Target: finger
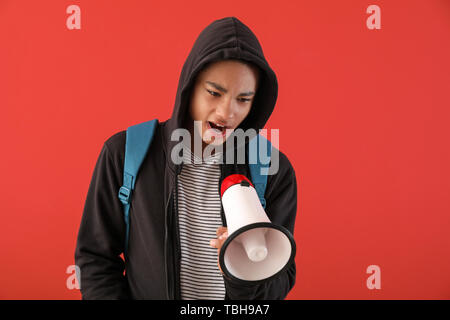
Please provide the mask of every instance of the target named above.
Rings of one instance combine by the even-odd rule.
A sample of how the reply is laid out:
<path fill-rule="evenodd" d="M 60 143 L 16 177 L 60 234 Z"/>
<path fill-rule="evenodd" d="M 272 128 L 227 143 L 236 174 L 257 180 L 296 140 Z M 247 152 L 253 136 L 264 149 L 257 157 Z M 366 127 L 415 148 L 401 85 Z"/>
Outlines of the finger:
<path fill-rule="evenodd" d="M 218 250 L 218 239 L 211 239 L 210 242 L 210 246 L 214 248 L 217 248 Z"/>
<path fill-rule="evenodd" d="M 213 243 L 215 248 L 217 248 L 217 253 L 218 257 L 217 260 L 217 264 L 218 268 L 222 275 L 223 274 L 224 274 L 221 268 L 220 263 L 220 259 L 219 261 L 221 247 L 222 247 L 228 236 L 228 232 L 226 231 L 225 231 L 216 239 L 211 240 L 211 243 Z"/>
<path fill-rule="evenodd" d="M 223 244 L 226 240 L 228 236 L 228 234 L 229 233 L 225 232 L 224 233 L 220 235 L 217 239 L 210 239 L 209 245 L 212 247 L 218 249 L 219 251 Z"/>
<path fill-rule="evenodd" d="M 226 230 L 225 232 L 221 234 L 218 238 L 221 239 L 226 239 L 228 237 L 228 233 Z"/>
<path fill-rule="evenodd" d="M 218 237 L 222 234 L 227 231 L 227 227 L 222 226 L 220 227 L 216 230 L 216 234 Z"/>
<path fill-rule="evenodd" d="M 218 237 L 216 244 L 216 248 L 220 249 L 221 248 L 223 244 L 226 240 L 228 236 L 228 234 L 229 233 L 225 232 L 223 234 Z"/>

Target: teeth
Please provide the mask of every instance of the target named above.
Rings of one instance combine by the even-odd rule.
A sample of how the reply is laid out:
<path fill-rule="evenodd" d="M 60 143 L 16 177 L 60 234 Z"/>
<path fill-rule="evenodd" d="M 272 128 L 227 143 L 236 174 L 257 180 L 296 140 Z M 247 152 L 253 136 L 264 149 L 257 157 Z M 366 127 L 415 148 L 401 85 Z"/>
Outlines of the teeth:
<path fill-rule="evenodd" d="M 224 128 L 224 126 L 216 123 L 212 122 L 215 126 L 222 128 Z"/>

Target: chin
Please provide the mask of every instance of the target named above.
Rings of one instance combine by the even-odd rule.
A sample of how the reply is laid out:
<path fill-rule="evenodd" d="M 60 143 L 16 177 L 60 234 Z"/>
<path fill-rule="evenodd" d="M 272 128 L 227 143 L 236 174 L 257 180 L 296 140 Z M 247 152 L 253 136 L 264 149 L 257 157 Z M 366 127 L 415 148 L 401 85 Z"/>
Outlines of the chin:
<path fill-rule="evenodd" d="M 217 146 L 222 145 L 225 141 L 225 139 L 214 139 L 212 140 L 208 138 L 210 137 L 204 136 L 202 140 L 204 140 L 202 141 L 208 145 Z"/>
<path fill-rule="evenodd" d="M 216 146 L 222 145 L 229 137 L 232 133 L 235 130 L 231 129 L 227 129 L 228 132 L 221 136 L 218 136 L 212 133 L 211 131 L 207 130 L 204 133 L 202 137 L 203 142 L 209 145 Z"/>

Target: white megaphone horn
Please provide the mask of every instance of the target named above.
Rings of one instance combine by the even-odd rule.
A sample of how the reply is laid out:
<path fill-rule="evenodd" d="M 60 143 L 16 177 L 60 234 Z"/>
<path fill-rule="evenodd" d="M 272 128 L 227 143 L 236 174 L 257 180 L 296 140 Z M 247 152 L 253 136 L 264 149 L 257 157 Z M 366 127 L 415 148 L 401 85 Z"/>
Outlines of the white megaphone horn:
<path fill-rule="evenodd" d="M 221 247 L 219 258 L 220 266 L 225 275 L 231 278 L 249 282 L 261 282 L 277 275 L 288 267 L 294 261 L 296 246 L 292 234 L 284 227 L 271 223 L 264 210 L 253 185 L 244 175 L 232 174 L 224 179 L 221 185 L 221 198 L 228 229 L 228 237 Z"/>

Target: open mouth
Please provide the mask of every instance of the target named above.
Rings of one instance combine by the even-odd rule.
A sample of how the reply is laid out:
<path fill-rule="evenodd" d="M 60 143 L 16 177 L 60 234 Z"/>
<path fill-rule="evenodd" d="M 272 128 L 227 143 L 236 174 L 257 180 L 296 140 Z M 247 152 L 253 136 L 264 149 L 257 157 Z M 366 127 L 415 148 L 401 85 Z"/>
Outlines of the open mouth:
<path fill-rule="evenodd" d="M 223 134 L 221 133 L 225 133 L 226 127 L 216 123 L 209 121 L 207 121 L 207 123 L 212 130 L 217 131 L 217 132 Z"/>
<path fill-rule="evenodd" d="M 212 131 L 215 135 L 220 136 L 225 136 L 226 131 L 227 127 L 210 121 L 206 121 L 208 129 L 212 129 Z"/>

